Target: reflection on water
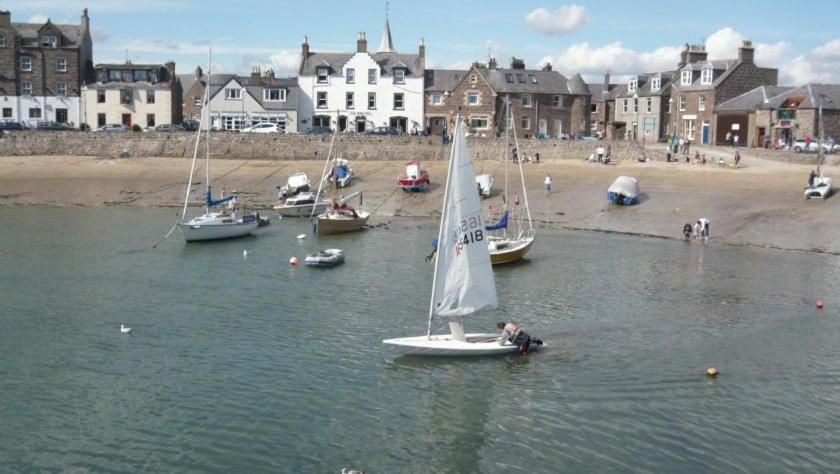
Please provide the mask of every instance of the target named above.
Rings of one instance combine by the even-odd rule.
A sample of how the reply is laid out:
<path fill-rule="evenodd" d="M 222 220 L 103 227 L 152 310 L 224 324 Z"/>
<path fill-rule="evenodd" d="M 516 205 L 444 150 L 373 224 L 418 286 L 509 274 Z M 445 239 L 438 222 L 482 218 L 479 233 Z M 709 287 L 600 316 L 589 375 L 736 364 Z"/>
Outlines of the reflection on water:
<path fill-rule="evenodd" d="M 5 470 L 156 470 L 336 472 L 349 465 L 375 472 L 618 470 L 827 470 L 838 466 L 840 411 L 840 320 L 836 295 L 840 258 L 598 234 L 541 232 L 526 264 L 496 268 L 500 308 L 467 319 L 468 330 L 491 331 L 497 320 L 513 319 L 549 345 L 527 357 L 440 360 L 396 357 L 380 340 L 424 332 L 432 268 L 424 259 L 437 224 L 430 220 L 393 220 L 390 226 L 354 235 L 297 241 L 293 236 L 310 231 L 304 220 L 284 219 L 246 239 L 186 246 L 177 234 L 156 249 L 149 248 L 172 226 L 168 209 L 0 209 L 2 248 L 0 255 L 0 425 L 4 426 L 0 454 Z M 326 272 L 288 265 L 288 259 L 326 246 L 344 248 L 348 263 Z M 702 375 L 710 365 L 722 371 L 715 381 Z M 118 332 L 122 322 L 135 328 L 127 337 Z M 824 311 L 814 309 L 815 299 L 825 299 Z"/>

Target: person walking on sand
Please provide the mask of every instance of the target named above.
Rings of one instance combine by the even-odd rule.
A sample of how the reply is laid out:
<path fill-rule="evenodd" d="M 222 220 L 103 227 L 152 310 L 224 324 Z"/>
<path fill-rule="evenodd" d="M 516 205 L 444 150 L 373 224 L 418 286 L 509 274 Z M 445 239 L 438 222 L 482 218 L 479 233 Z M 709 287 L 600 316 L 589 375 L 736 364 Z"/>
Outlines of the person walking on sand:
<path fill-rule="evenodd" d="M 710 222 L 706 217 L 702 217 L 697 221 L 700 227 L 699 231 L 700 233 L 699 237 L 704 241 L 707 241 L 709 237 L 710 227 Z"/>
<path fill-rule="evenodd" d="M 598 162 L 603 162 L 605 151 L 604 147 L 600 144 L 596 149 L 596 153 L 598 160 Z"/>
<path fill-rule="evenodd" d="M 550 174 L 547 174 L 544 182 L 545 190 L 545 194 L 550 195 L 551 191 L 552 181 Z"/>
<path fill-rule="evenodd" d="M 735 168 L 738 168 L 741 157 L 738 151 L 736 151 L 734 155 L 734 164 Z"/>
<path fill-rule="evenodd" d="M 666 149 L 666 162 L 670 163 L 672 155 L 672 151 L 670 146 L 669 145 Z"/>
<path fill-rule="evenodd" d="M 690 140 L 686 139 L 684 149 L 684 154 L 685 156 L 689 156 L 690 148 Z"/>
<path fill-rule="evenodd" d="M 535 153 L 534 158 L 534 163 L 539 163 L 540 159 L 540 157 L 539 153 Z"/>

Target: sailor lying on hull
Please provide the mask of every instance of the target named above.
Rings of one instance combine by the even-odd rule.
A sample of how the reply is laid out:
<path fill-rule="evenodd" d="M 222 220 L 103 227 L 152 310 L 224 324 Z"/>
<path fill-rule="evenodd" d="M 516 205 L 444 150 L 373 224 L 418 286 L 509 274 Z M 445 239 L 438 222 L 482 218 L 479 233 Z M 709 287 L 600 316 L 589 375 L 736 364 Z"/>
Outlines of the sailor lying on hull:
<path fill-rule="evenodd" d="M 533 339 L 517 325 L 511 322 L 498 322 L 497 329 L 502 332 L 498 340 L 499 345 L 503 345 L 507 342 L 517 346 L 519 355 L 524 355 L 528 350 L 531 343 L 538 345 L 543 345 L 542 341 L 538 339 Z"/>

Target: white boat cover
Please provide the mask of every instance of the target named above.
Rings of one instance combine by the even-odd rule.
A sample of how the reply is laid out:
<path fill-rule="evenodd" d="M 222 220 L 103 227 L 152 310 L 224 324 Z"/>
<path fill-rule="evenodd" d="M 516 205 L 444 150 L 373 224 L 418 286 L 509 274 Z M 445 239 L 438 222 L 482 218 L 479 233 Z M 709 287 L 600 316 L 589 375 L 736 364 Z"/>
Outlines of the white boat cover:
<path fill-rule="evenodd" d="M 626 176 L 619 176 L 608 189 L 608 192 L 615 193 L 631 198 L 636 198 L 639 194 L 639 186 L 638 182 L 635 178 Z"/>
<path fill-rule="evenodd" d="M 475 181 L 473 162 L 463 132 L 463 124 L 459 119 L 454 133 L 440 234 L 435 285 L 433 296 L 435 314 L 449 318 L 467 315 L 485 307 L 496 307 L 498 303 L 482 214 L 482 208 Z"/>

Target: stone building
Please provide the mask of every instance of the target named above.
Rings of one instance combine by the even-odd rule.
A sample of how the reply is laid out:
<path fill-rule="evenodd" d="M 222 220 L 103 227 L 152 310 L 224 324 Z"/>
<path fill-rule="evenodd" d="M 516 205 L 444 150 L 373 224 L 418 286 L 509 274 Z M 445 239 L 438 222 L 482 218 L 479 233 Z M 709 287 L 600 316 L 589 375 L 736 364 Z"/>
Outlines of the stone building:
<path fill-rule="evenodd" d="M 443 116 L 450 131 L 456 115 L 460 112 L 472 134 L 491 134 L 505 129 L 505 123 L 500 123 L 503 116 L 505 103 L 509 100 L 517 135 L 521 138 L 542 137 L 555 138 L 563 134 L 587 134 L 590 127 L 590 91 L 579 74 L 568 79 L 548 65 L 539 70 L 526 69 L 523 61 L 512 57 L 510 68 L 499 68 L 495 59 L 491 58 L 487 64 L 476 63 L 467 71 L 435 70 L 431 78 L 427 76 L 426 102 L 433 105 L 428 111 L 433 115 L 427 115 L 427 124 L 434 125 L 433 132 L 437 133 Z"/>
<path fill-rule="evenodd" d="M 182 91 L 182 114 L 184 119 L 192 119 L 196 120 L 200 118 L 201 111 L 205 93 L 206 78 L 202 69 L 199 65 L 193 73 L 185 74 L 178 74 L 177 78 L 180 83 L 180 87 Z"/>
<path fill-rule="evenodd" d="M 163 64 L 135 64 L 127 62 L 120 64 L 96 64 L 95 69 L 95 81 L 82 87 L 82 122 L 92 129 L 98 129 L 107 124 L 122 124 L 130 128 L 135 125 L 145 129 L 164 124 L 180 123 L 182 119 L 182 103 L 180 85 L 176 78 L 174 61 Z"/>
<path fill-rule="evenodd" d="M 673 128 L 671 121 L 671 99 L 670 94 L 673 71 L 668 71 L 636 75 L 632 76 L 624 87 L 617 90 L 614 97 L 613 124 L 613 131 L 612 138 L 640 141 L 658 141 L 664 138 Z"/>
<path fill-rule="evenodd" d="M 754 62 L 754 49 L 750 41 L 744 41 L 738 52 L 738 58 L 725 60 L 708 60 L 708 55 L 703 45 L 687 45 L 681 53 L 681 59 L 672 84 L 673 109 L 675 115 L 673 122 L 677 135 L 702 144 L 724 144 L 726 132 L 738 133 L 746 124 L 730 121 L 728 116 L 717 117 L 714 112 L 716 106 L 762 85 L 776 86 L 778 78 L 778 69 L 758 67 Z"/>
<path fill-rule="evenodd" d="M 10 11 L 0 11 L 0 108 L 2 112 L 0 120 L 17 121 L 33 126 L 42 121 L 66 123 L 76 125 L 80 123 L 80 93 L 82 85 L 93 78 L 92 44 L 88 11 L 84 8 L 79 24 L 54 24 L 49 19 L 44 23 L 12 23 Z"/>
<path fill-rule="evenodd" d="M 451 95 L 463 77 L 467 76 L 468 70 L 427 69 L 425 72 L 425 124 L 426 130 L 435 135 L 439 135 L 447 129 L 447 118 L 446 101 Z M 488 88 L 486 93 L 490 93 Z M 490 86 L 482 84 L 486 87 Z"/>
<path fill-rule="evenodd" d="M 819 104 L 822 96 L 824 131 L 825 137 L 840 138 L 840 84 L 820 84 L 810 83 L 800 87 L 761 86 L 720 104 L 715 111 L 719 122 L 737 123 L 741 132 L 741 144 L 749 146 L 784 146 L 799 138 L 812 137 L 816 139 L 819 134 Z"/>
<path fill-rule="evenodd" d="M 604 79 L 602 83 L 591 83 L 587 84 L 588 88 L 592 94 L 591 98 L 590 115 L 590 134 L 594 136 L 598 136 L 602 138 L 610 138 L 612 135 L 607 133 L 611 127 L 612 121 L 612 111 L 614 106 L 618 85 L 610 82 L 610 74 L 608 70 L 604 75 Z"/>
<path fill-rule="evenodd" d="M 214 75 L 210 77 L 209 93 L 210 99 L 210 113 L 214 129 L 235 131 L 259 123 L 276 123 L 282 133 L 294 133 L 298 131 L 298 108 L 302 95 L 296 78 L 276 78 L 272 69 L 262 72 L 259 67 L 254 67 L 250 76 L 241 76 L 226 74 Z M 200 116 L 200 105 L 197 116 Z M 202 126 L 206 126 L 206 120 Z"/>
<path fill-rule="evenodd" d="M 359 33 L 355 52 L 339 53 L 312 52 L 307 38 L 303 41 L 298 79 L 301 91 L 300 112 L 301 131 L 313 126 L 328 126 L 337 121 L 340 130 L 350 129 L 361 133 L 380 126 L 391 126 L 406 132 L 423 129 L 424 125 L 424 95 L 425 45 L 421 38 L 416 54 L 396 52 L 392 42 L 389 24 L 387 20 L 378 52 L 369 53 L 365 32 Z"/>

